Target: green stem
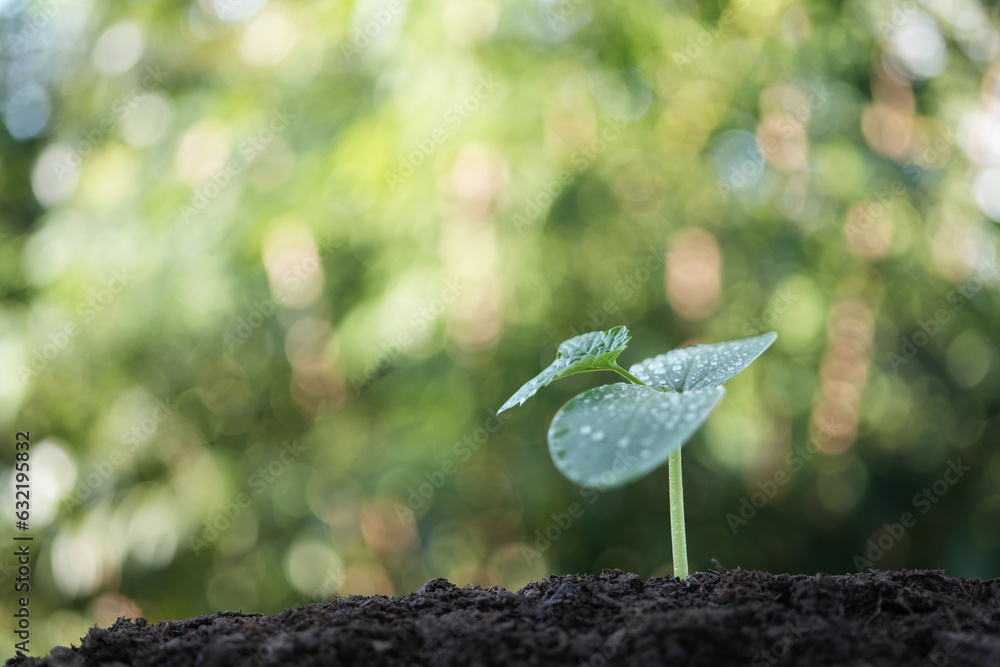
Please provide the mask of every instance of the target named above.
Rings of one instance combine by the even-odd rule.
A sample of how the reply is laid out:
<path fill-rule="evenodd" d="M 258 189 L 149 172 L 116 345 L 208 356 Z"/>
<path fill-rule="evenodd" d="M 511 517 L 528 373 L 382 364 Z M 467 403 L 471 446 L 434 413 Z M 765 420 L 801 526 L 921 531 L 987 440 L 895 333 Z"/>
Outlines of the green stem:
<path fill-rule="evenodd" d="M 643 382 L 627 371 L 616 364 L 614 364 L 611 369 L 618 373 L 630 381 L 634 384 L 644 386 L 648 386 Z"/>
<path fill-rule="evenodd" d="M 689 573 L 687 555 L 683 493 L 682 462 L 681 448 L 677 448 L 671 455 L 668 461 L 668 479 L 670 510 L 671 542 L 674 565 L 674 576 L 682 580 L 686 579 Z M 648 386 L 643 382 L 627 371 L 615 364 L 611 368 L 636 385 Z"/>
<path fill-rule="evenodd" d="M 671 542 L 674 565 L 674 576 L 682 580 L 688 576 L 688 567 L 684 510 L 681 448 L 677 448 L 671 455 L 668 461 L 669 497 L 670 503 Z"/>

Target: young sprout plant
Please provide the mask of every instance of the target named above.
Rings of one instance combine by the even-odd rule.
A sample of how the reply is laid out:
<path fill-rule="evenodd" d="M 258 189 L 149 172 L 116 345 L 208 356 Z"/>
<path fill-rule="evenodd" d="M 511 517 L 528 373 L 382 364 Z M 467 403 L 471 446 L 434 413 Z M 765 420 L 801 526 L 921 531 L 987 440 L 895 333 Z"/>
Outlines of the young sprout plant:
<path fill-rule="evenodd" d="M 637 480 L 668 462 L 671 539 L 675 576 L 683 580 L 688 574 L 681 463 L 681 447 L 693 436 L 726 393 L 721 385 L 745 369 L 777 339 L 776 332 L 736 341 L 679 348 L 635 364 L 627 371 L 619 366 L 616 360 L 631 338 L 624 325 L 606 331 L 587 333 L 567 340 L 560 345 L 554 362 L 517 391 L 497 412 L 519 405 L 556 379 L 583 372 L 608 370 L 616 372 L 631 382 L 606 385 L 582 392 L 562 406 L 554 418 L 548 432 L 549 451 L 556 468 L 573 483 L 600 489 L 622 486 Z"/>

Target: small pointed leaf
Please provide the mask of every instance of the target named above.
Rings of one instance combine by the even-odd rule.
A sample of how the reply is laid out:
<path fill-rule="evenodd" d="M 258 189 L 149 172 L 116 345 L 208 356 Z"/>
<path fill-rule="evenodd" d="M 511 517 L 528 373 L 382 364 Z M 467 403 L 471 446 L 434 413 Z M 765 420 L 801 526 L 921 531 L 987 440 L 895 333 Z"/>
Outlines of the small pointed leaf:
<path fill-rule="evenodd" d="M 748 366 L 775 341 L 778 335 L 774 332 L 755 337 L 722 343 L 697 345 L 679 348 L 633 365 L 628 371 L 647 384 L 665 387 L 677 392 L 685 392 L 721 385 L 742 371 Z"/>
<path fill-rule="evenodd" d="M 591 332 L 566 340 L 558 348 L 555 361 L 538 375 L 523 385 L 498 411 L 498 414 L 516 405 L 520 405 L 554 380 L 581 372 L 612 369 L 619 355 L 626 347 L 630 339 L 627 327 L 619 326 L 606 331 Z"/>
<path fill-rule="evenodd" d="M 566 403 L 557 413 L 549 429 L 548 438 L 551 457 L 562 474 L 575 483 L 586 486 L 601 488 L 622 486 L 646 475 L 661 465 L 696 432 L 724 395 L 725 389 L 719 385 L 705 390 L 680 393 L 668 392 L 658 388 L 619 383 L 599 387 L 583 392 Z"/>

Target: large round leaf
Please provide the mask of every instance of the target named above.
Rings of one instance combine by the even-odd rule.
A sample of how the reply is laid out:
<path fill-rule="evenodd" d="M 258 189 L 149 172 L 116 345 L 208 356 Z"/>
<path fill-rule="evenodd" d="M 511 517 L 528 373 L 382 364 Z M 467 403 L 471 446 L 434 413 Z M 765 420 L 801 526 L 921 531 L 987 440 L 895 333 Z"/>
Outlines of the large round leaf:
<path fill-rule="evenodd" d="M 628 371 L 646 384 L 666 387 L 678 392 L 704 389 L 724 383 L 747 367 L 776 340 L 777 334 L 772 332 L 760 336 L 722 343 L 697 345 L 679 348 L 635 364 Z"/>
<path fill-rule="evenodd" d="M 618 383 L 599 387 L 583 392 L 566 403 L 557 413 L 549 429 L 548 438 L 550 453 L 555 464 L 562 474 L 577 484 L 600 488 L 622 486 L 644 476 L 667 461 L 670 455 L 684 444 L 703 423 L 725 393 L 722 386 L 680 393 L 668 392 L 659 388 Z"/>

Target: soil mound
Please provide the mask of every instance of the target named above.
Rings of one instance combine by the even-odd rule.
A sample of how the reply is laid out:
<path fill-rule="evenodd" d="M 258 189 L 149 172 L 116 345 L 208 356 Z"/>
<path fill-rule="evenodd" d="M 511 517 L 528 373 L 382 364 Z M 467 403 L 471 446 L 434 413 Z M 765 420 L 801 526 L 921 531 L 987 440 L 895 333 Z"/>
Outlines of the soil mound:
<path fill-rule="evenodd" d="M 6 662 L 7 667 L 146 667 L 312 665 L 410 666 L 547 665 L 677 665 L 716 667 L 728 665 L 889 666 L 1000 666 L 1000 580 L 954 579 L 938 571 L 873 572 L 849 575 L 776 575 L 752 571 L 697 572 L 685 580 L 642 577 L 607 569 L 599 576 L 555 576 L 513 592 L 502 588 L 456 587 L 444 579 L 432 579 L 417 592 L 393 597 L 352 596 L 288 610 L 274 616 L 228 612 L 158 624 L 120 619 L 108 629 L 93 628 L 75 648 L 57 647 L 45 658 L 15 657 Z"/>

